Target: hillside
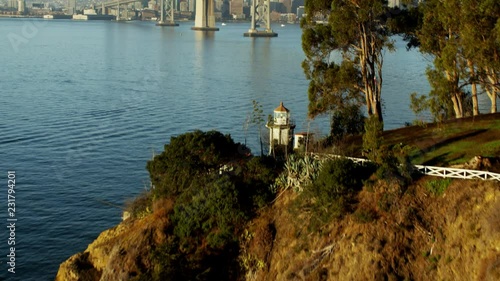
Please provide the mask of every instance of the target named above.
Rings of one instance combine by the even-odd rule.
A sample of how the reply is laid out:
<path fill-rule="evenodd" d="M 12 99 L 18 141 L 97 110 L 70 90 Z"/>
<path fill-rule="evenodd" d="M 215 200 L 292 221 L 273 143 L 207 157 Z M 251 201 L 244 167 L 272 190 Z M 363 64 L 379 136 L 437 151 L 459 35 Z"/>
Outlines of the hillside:
<path fill-rule="evenodd" d="M 325 225 L 321 234 L 309 232 L 307 228 L 309 217 L 307 210 L 295 217 L 289 210 L 297 196 L 290 191 L 248 224 L 246 238 L 238 258 L 249 270 L 236 280 L 437 280 L 500 280 L 500 191 L 497 183 L 454 180 L 442 195 L 437 196 L 426 189 L 426 182 L 432 179 L 424 178 L 416 182 L 403 194 L 384 185 L 374 186 L 372 191 L 365 187 L 358 195 L 357 211 Z M 142 219 L 126 221 L 114 228 L 104 232 L 82 253 L 77 254 L 61 265 L 56 280 L 149 280 L 137 278 L 138 273 L 154 269 L 152 254 L 168 238 L 164 234 L 166 220 L 164 209 L 157 209 L 154 213 Z"/>
<path fill-rule="evenodd" d="M 83 252 L 73 256 L 61 264 L 56 280 L 312 280 L 500 280 L 500 183 L 491 181 L 453 180 L 413 175 L 412 180 L 395 170 L 375 171 L 373 166 L 359 166 L 346 159 L 324 162 L 321 166 L 307 158 L 292 158 L 283 166 L 266 157 L 249 158 L 237 153 L 242 147 L 220 133 L 197 131 L 172 138 L 164 152 L 147 164 L 155 189 L 137 199 L 129 208 L 132 217 L 104 232 Z M 384 136 L 386 143 L 414 141 L 413 161 L 440 159 L 441 163 L 458 163 L 479 151 L 494 161 L 500 151 L 496 142 L 500 125 L 497 117 L 460 125 L 452 124 L 407 128 L 386 132 Z M 459 152 L 452 147 L 468 148 Z M 457 145 L 474 141 L 475 145 Z"/>
<path fill-rule="evenodd" d="M 497 183 L 473 182 L 459 180 L 453 181 L 445 192 L 438 196 L 426 189 L 426 182 L 432 179 L 424 178 L 411 185 L 402 195 L 398 189 L 391 190 L 391 186 L 377 185 L 370 189 L 365 187 L 357 196 L 358 203 L 351 214 L 325 225 L 321 234 L 311 232 L 307 230 L 309 213 L 304 210 L 297 218 L 287 211 L 294 200 L 293 195 L 289 194 L 270 208 L 250 225 L 254 235 L 249 247 L 249 255 L 253 255 L 264 262 L 264 266 L 247 275 L 247 280 L 500 280 L 500 191 Z M 270 245 L 267 252 L 261 245 Z M 271 239 L 269 232 L 274 234 Z"/>

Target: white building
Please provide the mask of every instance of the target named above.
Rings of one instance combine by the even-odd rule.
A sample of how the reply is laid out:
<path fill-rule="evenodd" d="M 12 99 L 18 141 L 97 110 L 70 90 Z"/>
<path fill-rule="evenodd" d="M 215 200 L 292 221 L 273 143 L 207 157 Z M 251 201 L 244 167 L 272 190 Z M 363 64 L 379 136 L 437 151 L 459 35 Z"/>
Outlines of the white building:
<path fill-rule="evenodd" d="M 18 3 L 18 12 L 23 13 L 25 12 L 26 6 L 25 1 L 23 0 L 19 0 Z"/>
<path fill-rule="evenodd" d="M 292 121 L 290 117 L 290 111 L 284 106 L 282 101 L 279 106 L 274 110 L 274 116 L 272 120 L 270 120 L 266 126 L 270 131 L 270 141 L 269 154 L 277 155 L 277 153 L 286 155 L 292 144 L 293 140 L 293 132 L 295 125 Z"/>

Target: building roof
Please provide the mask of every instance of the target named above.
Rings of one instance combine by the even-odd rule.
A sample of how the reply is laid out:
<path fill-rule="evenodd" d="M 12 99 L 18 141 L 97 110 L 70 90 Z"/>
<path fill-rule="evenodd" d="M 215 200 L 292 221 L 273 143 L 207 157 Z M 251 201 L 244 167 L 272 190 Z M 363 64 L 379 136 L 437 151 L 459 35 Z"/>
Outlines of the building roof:
<path fill-rule="evenodd" d="M 284 106 L 282 101 L 279 106 L 275 109 L 273 110 L 276 112 L 289 112 L 289 110 L 285 107 Z"/>

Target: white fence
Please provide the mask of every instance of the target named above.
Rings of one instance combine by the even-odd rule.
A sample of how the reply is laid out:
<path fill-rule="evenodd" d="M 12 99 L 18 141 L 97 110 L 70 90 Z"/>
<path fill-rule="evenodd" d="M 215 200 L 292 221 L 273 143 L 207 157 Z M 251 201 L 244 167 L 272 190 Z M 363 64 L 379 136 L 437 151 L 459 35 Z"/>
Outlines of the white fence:
<path fill-rule="evenodd" d="M 450 168 L 430 166 L 418 165 L 414 165 L 415 169 L 419 172 L 425 175 L 442 177 L 445 178 L 471 179 L 492 180 L 500 181 L 500 174 L 490 172 L 486 171 L 473 170 L 463 169 Z M 328 154 L 311 154 L 315 158 L 340 158 L 343 156 Z M 351 160 L 356 163 L 363 163 L 370 160 L 361 158 L 344 157 Z"/>
<path fill-rule="evenodd" d="M 500 181 L 500 174 L 484 171 L 463 169 L 449 168 L 430 166 L 419 165 L 415 165 L 415 168 L 420 172 L 426 175 L 443 177 L 444 178 L 474 179 L 491 180 L 495 180 Z"/>

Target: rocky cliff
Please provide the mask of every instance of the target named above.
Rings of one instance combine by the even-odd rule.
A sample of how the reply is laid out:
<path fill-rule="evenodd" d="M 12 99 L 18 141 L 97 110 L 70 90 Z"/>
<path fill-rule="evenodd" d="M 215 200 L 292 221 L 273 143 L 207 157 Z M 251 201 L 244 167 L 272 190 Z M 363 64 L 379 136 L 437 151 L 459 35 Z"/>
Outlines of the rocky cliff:
<path fill-rule="evenodd" d="M 422 178 L 402 192 L 400 188 L 378 182 L 365 188 L 358 194 L 356 207 L 351 213 L 322 226 L 319 231 L 310 231 L 308 222 L 312 219 L 308 210 L 292 211 L 297 195 L 291 191 L 286 193 L 249 223 L 240 240 L 240 253 L 238 259 L 241 273 L 239 280 L 500 280 L 500 190 L 498 182 L 454 180 L 442 194 L 437 194 L 426 187 L 432 179 Z M 76 254 L 60 265 L 56 280 L 60 281 L 87 280 L 144 280 L 145 273 L 153 271 L 158 266 L 151 254 L 168 239 L 165 229 L 169 226 L 168 213 L 160 208 L 144 218 L 126 220 L 115 227 L 105 231 L 82 253 Z"/>

